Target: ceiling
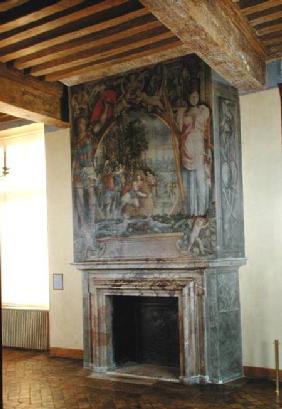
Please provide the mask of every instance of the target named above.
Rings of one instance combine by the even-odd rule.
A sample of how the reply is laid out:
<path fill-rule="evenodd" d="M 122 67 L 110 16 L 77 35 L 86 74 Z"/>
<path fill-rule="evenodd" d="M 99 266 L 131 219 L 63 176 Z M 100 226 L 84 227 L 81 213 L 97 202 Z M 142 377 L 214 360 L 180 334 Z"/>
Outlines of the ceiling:
<path fill-rule="evenodd" d="M 269 60 L 279 59 L 282 58 L 282 0 L 270 0 L 266 1 L 256 0 L 240 0 L 238 4 L 242 13 L 248 21 L 255 33 L 257 37 L 264 47 L 266 52 L 267 58 Z"/>
<path fill-rule="evenodd" d="M 182 43 L 136 0 L 87 1 L 75 0 L 67 0 L 55 1 L 46 0 L 44 1 L 20 1 L 18 6 L 14 1 L 8 8 L 7 4 L 0 6 L 0 61 L 20 70 L 24 70 L 31 75 L 49 81 L 61 81 L 68 84 L 73 77 L 80 77 L 71 83 L 83 81 L 83 75 L 101 69 L 106 69 L 115 62 L 131 60 L 133 55 L 145 56 L 152 53 L 170 49 Z"/>
<path fill-rule="evenodd" d="M 181 45 L 181 41 L 162 24 L 137 0 L 116 0 L 106 1 L 97 0 L 64 0 L 56 1 L 52 0 L 34 1 L 20 0 L 22 1 L 8 1 L 0 5 L 0 61 L 39 78 L 43 78 L 47 81 L 61 81 L 67 84 L 71 84 L 83 81 L 85 76 L 87 80 L 91 71 L 107 70 L 113 63 L 125 62 L 130 60 L 137 55 L 141 57 L 162 51 L 170 50 Z M 282 0 L 239 0 L 238 4 L 242 14 L 246 17 L 253 28 L 258 38 L 264 46 L 269 59 L 282 57 Z"/>
<path fill-rule="evenodd" d="M 10 69 L 18 71 L 29 77 L 34 77 L 48 83 L 61 82 L 66 85 L 72 85 L 146 65 L 193 52 L 176 35 L 178 30 L 171 31 L 154 16 L 144 5 L 147 1 L 139 0 L 39 0 L 11 0 L 0 3 L 0 62 Z M 258 40 L 267 60 L 282 58 L 282 0 L 222 0 L 223 4 L 235 6 L 244 24 L 250 26 Z M 0 122 L 13 119 L 0 115 Z M 181 2 L 175 2 L 184 7 Z M 241 21 L 239 29 L 243 26 Z M 216 3 L 212 6 L 216 9 Z"/>

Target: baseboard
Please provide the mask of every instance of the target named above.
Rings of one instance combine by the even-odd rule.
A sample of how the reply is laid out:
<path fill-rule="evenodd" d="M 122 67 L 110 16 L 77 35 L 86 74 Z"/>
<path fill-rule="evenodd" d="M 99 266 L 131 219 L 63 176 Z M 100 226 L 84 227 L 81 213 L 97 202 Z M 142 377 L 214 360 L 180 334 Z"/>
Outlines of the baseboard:
<path fill-rule="evenodd" d="M 54 347 L 50 347 L 49 354 L 52 357 L 57 357 L 73 359 L 83 360 L 83 350 L 79 349 L 62 348 Z"/>
<path fill-rule="evenodd" d="M 244 366 L 243 368 L 245 377 L 249 378 L 260 379 L 275 379 L 276 375 L 276 371 L 274 369 L 259 367 Z M 281 381 L 282 379 L 282 370 L 279 371 L 279 377 Z"/>

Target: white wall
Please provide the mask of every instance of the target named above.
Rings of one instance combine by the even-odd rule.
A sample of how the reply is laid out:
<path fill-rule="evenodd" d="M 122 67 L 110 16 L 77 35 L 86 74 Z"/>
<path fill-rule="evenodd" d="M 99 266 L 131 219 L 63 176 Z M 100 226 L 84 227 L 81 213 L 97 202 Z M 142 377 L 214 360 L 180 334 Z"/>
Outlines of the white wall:
<path fill-rule="evenodd" d="M 47 206 L 48 228 L 49 254 L 50 288 L 50 346 L 53 347 L 77 349 L 83 349 L 82 325 L 82 302 L 81 273 L 69 264 L 73 261 L 72 206 L 71 189 L 71 170 L 70 141 L 69 130 L 61 130 L 56 132 L 47 133 L 45 138 L 46 148 L 47 186 Z M 64 290 L 53 290 L 53 285 L 52 281 L 53 273 L 62 273 L 64 278 Z"/>
<path fill-rule="evenodd" d="M 241 269 L 240 277 L 243 337 L 243 357 L 244 365 L 251 366 L 273 368 L 274 364 L 273 340 L 277 338 L 282 342 L 282 166 L 281 143 L 281 113 L 279 93 L 277 88 L 240 97 L 241 99 L 242 143 L 245 227 L 246 255 L 248 259 L 247 266 Z"/>
<path fill-rule="evenodd" d="M 0 131 L 0 174 L 4 164 L 3 149 L 6 149 L 7 166 L 11 170 L 6 177 L 1 179 L 0 186 L 0 229 L 2 280 L 2 305 L 7 308 L 49 309 L 48 255 L 47 244 L 46 187 L 45 161 L 44 130 L 44 124 L 31 124 L 23 126 Z"/>

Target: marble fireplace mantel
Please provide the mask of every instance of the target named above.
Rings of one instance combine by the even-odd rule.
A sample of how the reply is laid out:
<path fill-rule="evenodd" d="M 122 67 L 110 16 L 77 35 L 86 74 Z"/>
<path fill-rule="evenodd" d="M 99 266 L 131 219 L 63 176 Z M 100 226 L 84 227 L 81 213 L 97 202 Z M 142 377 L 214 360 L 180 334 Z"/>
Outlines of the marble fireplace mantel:
<path fill-rule="evenodd" d="M 117 260 L 101 259 L 94 262 L 90 261 L 79 263 L 72 263 L 78 270 L 85 271 L 93 270 L 98 272 L 100 270 L 107 270 L 107 273 L 112 270 L 120 270 L 118 269 L 127 270 L 142 270 L 146 269 L 165 270 L 176 270 L 174 269 L 184 270 L 203 269 L 221 267 L 239 267 L 245 265 L 248 260 L 244 257 L 240 258 L 220 258 L 207 260 L 205 259 L 196 259 L 186 258 L 174 260 L 174 259 L 144 260 L 121 259 Z"/>
<path fill-rule="evenodd" d="M 245 263 L 245 259 L 225 259 L 202 262 L 197 261 L 174 265 L 154 263 L 138 268 L 131 263 L 122 265 L 87 263 L 76 265 L 83 273 L 84 311 L 84 365 L 95 372 L 105 374 L 110 373 L 115 367 L 113 356 L 112 311 L 112 296 L 126 296 L 177 297 L 178 303 L 178 315 L 180 351 L 180 372 L 179 381 L 186 383 L 205 382 L 220 383 L 229 381 L 242 376 L 242 361 L 240 326 L 240 310 L 238 268 Z"/>

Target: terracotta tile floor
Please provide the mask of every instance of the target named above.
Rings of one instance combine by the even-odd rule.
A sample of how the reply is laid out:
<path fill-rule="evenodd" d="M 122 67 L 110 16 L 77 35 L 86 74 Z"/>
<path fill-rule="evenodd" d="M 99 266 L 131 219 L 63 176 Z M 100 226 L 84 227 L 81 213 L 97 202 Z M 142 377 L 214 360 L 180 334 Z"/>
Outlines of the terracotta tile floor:
<path fill-rule="evenodd" d="M 3 369 L 4 373 L 4 409 L 119 409 L 239 409 L 243 408 L 252 409 L 262 409 L 281 408 L 282 405 L 275 403 L 274 387 L 273 383 L 265 381 L 258 382 L 243 380 L 223 385 L 206 385 L 186 386 L 178 384 L 161 383 L 146 385 L 118 382 L 89 378 L 89 372 L 83 369 L 80 361 L 56 358 L 49 358 L 48 354 L 6 349 L 3 351 L 4 359 Z"/>

